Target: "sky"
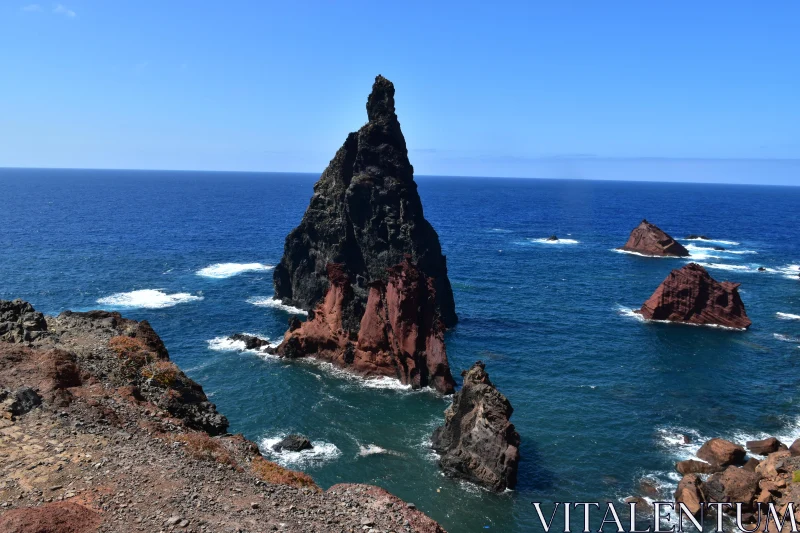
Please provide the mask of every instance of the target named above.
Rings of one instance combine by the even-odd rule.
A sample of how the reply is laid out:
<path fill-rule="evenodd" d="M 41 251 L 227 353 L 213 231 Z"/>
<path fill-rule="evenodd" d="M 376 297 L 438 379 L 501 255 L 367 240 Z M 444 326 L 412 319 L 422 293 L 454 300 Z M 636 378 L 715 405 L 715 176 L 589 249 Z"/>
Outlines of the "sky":
<path fill-rule="evenodd" d="M 395 82 L 398 113 L 417 174 L 737 182 L 800 184 L 800 1 L 642 1 L 455 2 L 257 1 L 67 0 L 63 3 L 0 0 L 0 167 L 133 168 L 321 172 L 348 135 L 366 121 L 365 102 L 375 76 L 380 73 Z"/>

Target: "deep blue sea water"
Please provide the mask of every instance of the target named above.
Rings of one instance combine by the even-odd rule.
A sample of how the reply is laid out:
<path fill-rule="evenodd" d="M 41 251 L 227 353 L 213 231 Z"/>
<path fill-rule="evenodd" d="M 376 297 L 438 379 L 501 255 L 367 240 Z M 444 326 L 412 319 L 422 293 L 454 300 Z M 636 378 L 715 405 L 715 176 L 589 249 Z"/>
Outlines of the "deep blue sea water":
<path fill-rule="evenodd" d="M 317 175 L 285 174 L 0 169 L 0 203 L 5 220 L 0 236 L 0 299 L 25 298 L 46 314 L 111 306 L 134 319 L 148 319 L 165 341 L 173 359 L 200 383 L 231 422 L 231 429 L 261 443 L 289 432 L 303 432 L 319 445 L 317 454 L 272 457 L 287 466 L 307 471 L 324 487 L 341 481 L 374 483 L 417 505 L 453 533 L 477 531 L 541 531 L 531 501 L 615 501 L 638 492 L 641 479 L 648 478 L 668 496 L 676 484 L 674 461 L 691 456 L 703 439 L 717 436 L 739 439 L 767 433 L 790 439 L 800 435 L 800 278 L 800 188 L 686 184 L 417 177 L 426 215 L 438 232 L 448 261 L 460 322 L 446 337 L 452 369 L 459 371 L 482 358 L 494 382 L 515 406 L 513 420 L 523 440 L 518 490 L 497 495 L 441 476 L 426 441 L 449 402 L 435 393 L 376 388 L 308 362 L 285 362 L 251 353 L 223 350 L 211 340 L 242 331 L 279 339 L 289 315 L 281 308 L 249 304 L 272 296 L 272 272 L 262 269 L 279 262 L 285 235 L 301 220 Z M 717 278 L 741 282 L 741 294 L 754 325 L 746 332 L 639 322 L 631 313 L 683 259 L 655 259 L 614 252 L 644 216 L 678 239 L 690 233 L 705 233 L 721 243 L 691 242 L 693 255 Z M 216 278 L 198 275 L 199 270 L 220 263 L 259 264 L 239 274 Z M 573 242 L 550 244 L 539 241 L 554 233 Z M 696 444 L 678 445 L 682 433 L 693 435 Z M 236 271 L 217 267 L 219 277 Z M 709 250 L 719 243 L 730 251 Z"/>

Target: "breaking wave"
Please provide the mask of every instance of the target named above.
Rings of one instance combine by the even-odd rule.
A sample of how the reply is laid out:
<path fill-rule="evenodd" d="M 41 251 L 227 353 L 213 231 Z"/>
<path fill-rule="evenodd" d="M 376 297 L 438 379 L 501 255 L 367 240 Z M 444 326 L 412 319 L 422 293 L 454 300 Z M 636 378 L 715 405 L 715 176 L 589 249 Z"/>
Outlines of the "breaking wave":
<path fill-rule="evenodd" d="M 553 241 L 546 238 L 532 238 L 527 241 L 543 244 L 558 245 L 579 244 L 580 241 L 572 239 L 560 239 Z"/>
<path fill-rule="evenodd" d="M 680 257 L 672 256 L 663 256 L 643 254 L 642 253 L 615 248 L 611 250 L 612 252 L 627 254 L 650 258 L 669 259 L 681 259 Z"/>
<path fill-rule="evenodd" d="M 396 451 L 386 449 L 377 445 L 373 444 L 367 444 L 367 446 L 359 445 L 359 451 L 358 456 L 363 457 L 374 455 L 389 455 L 401 456 L 405 455 Z"/>
<path fill-rule="evenodd" d="M 277 452 L 271 448 L 287 436 L 283 434 L 273 437 L 266 437 L 261 440 L 258 445 L 261 452 L 280 465 L 285 467 L 292 466 L 305 466 L 323 463 L 336 459 L 341 456 L 341 452 L 335 444 L 322 441 L 312 441 L 312 449 L 297 452 L 284 450 Z"/>
<path fill-rule="evenodd" d="M 307 312 L 299 308 L 283 304 L 281 301 L 271 297 L 255 297 L 247 299 L 247 303 L 258 306 L 275 308 L 291 314 L 296 314 L 307 315 Z"/>
<path fill-rule="evenodd" d="M 244 272 L 253 271 L 267 271 L 272 270 L 275 266 L 258 263 L 218 263 L 203 268 L 197 271 L 196 274 L 203 277 L 218 279 L 228 278 Z"/>
<path fill-rule="evenodd" d="M 694 238 L 690 239 L 681 239 L 687 241 L 696 241 L 710 243 L 714 243 L 733 246 L 737 246 L 741 243 L 734 241 L 723 240 L 715 239 L 711 239 Z"/>
<path fill-rule="evenodd" d="M 264 355 L 264 350 L 247 350 L 245 342 L 240 340 L 235 340 L 230 337 L 219 336 L 207 341 L 208 348 L 215 351 L 231 351 L 242 352 L 247 351 Z M 270 342 L 269 347 L 274 348 L 278 346 L 278 343 L 273 343 L 269 337 L 247 333 L 245 334 L 251 336 Z"/>
<path fill-rule="evenodd" d="M 127 292 L 117 293 L 98 299 L 96 303 L 106 306 L 133 309 L 137 308 L 156 309 L 171 307 L 181 303 L 203 300 L 203 296 L 198 296 L 187 293 L 181 293 L 167 294 L 161 289 L 143 289 Z"/>
<path fill-rule="evenodd" d="M 800 315 L 790 314 L 791 313 L 776 312 L 776 316 L 780 319 L 787 320 L 800 320 Z"/>
<path fill-rule="evenodd" d="M 792 343 L 800 343 L 800 337 L 793 337 L 791 336 L 778 333 L 773 333 L 773 337 L 780 341 Z"/>
<path fill-rule="evenodd" d="M 753 270 L 750 266 L 744 265 L 737 265 L 718 263 L 712 263 L 698 262 L 697 264 L 702 266 L 708 269 L 713 269 L 733 271 L 744 272 L 748 272 Z"/>
<path fill-rule="evenodd" d="M 647 319 L 639 313 L 637 309 L 633 309 L 622 306 L 617 306 L 617 314 L 623 317 L 636 319 L 641 322 L 651 323 L 666 324 L 680 326 L 704 327 L 727 330 L 734 331 L 746 331 L 746 328 L 737 328 L 715 324 L 698 324 L 683 322 L 678 322 L 666 320 Z"/>

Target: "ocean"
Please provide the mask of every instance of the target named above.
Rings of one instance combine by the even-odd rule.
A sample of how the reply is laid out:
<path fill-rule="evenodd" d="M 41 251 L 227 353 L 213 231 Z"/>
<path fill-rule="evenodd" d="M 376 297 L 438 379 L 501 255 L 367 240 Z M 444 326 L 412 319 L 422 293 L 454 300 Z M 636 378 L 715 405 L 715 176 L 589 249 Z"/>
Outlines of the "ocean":
<path fill-rule="evenodd" d="M 774 434 L 788 444 L 800 434 L 800 223 L 800 187 L 784 187 L 564 180 L 417 177 L 426 216 L 439 233 L 461 322 L 446 335 L 448 355 L 455 377 L 477 360 L 483 360 L 494 383 L 514 405 L 513 421 L 522 439 L 518 489 L 497 494 L 441 476 L 427 440 L 442 420 L 448 399 L 429 391 L 411 391 L 391 381 L 365 381 L 310 361 L 287 362 L 242 350 L 224 337 L 241 331 L 280 340 L 291 312 L 272 300 L 272 268 L 281 258 L 285 235 L 301 221 L 317 174 L 0 169 L 5 225 L 0 235 L 0 299 L 26 298 L 40 311 L 54 315 L 64 310 L 115 309 L 134 319 L 148 319 L 166 343 L 172 359 L 203 387 L 237 432 L 260 444 L 268 458 L 311 474 L 323 488 L 342 481 L 376 484 L 413 503 L 452 533 L 479 531 L 542 531 L 531 501 L 618 501 L 654 486 L 668 500 L 679 479 L 673 463 L 692 456 L 706 438 L 723 437 L 739 441 Z M 633 314 L 672 269 L 684 265 L 688 259 L 640 257 L 615 251 L 644 217 L 679 240 L 691 233 L 708 235 L 714 242 L 681 240 L 716 279 L 736 281 L 753 325 L 747 332 L 642 322 Z M 315 443 L 315 451 L 274 455 L 268 445 L 287 433 L 304 433 Z M 544 241 L 553 233 L 561 239 L 557 244 Z"/>

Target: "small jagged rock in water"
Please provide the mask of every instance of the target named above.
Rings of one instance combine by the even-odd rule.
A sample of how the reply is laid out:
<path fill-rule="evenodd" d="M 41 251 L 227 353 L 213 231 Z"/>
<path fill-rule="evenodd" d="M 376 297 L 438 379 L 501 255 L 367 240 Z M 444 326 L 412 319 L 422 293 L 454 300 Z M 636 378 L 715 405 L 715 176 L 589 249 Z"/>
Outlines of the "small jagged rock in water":
<path fill-rule="evenodd" d="M 626 244 L 618 249 L 620 250 L 638 253 L 643 255 L 662 256 L 687 257 L 690 255 L 687 249 L 666 233 L 656 226 L 650 223 L 645 219 L 632 231 Z"/>
<path fill-rule="evenodd" d="M 313 446 L 307 437 L 300 435 L 288 435 L 280 441 L 272 446 L 272 449 L 277 452 L 284 451 L 288 451 L 297 452 L 310 449 L 313 449 Z"/>
<path fill-rule="evenodd" d="M 513 411 L 511 404 L 492 384 L 482 362 L 478 361 L 468 370 L 463 373 L 464 381 L 463 388 L 454 395 L 453 403 L 445 412 L 445 424 L 435 430 L 432 439 L 432 448 L 441 455 L 439 465 L 447 475 L 465 479 L 497 491 L 515 488 L 519 458 L 520 436 L 509 421 Z"/>
<path fill-rule="evenodd" d="M 688 241 L 689 240 L 709 240 L 709 237 L 704 235 L 691 234 L 687 236 Z"/>
<path fill-rule="evenodd" d="M 329 285 L 325 297 L 309 315 L 307 322 L 292 321 L 275 353 L 282 357 L 293 358 L 310 356 L 326 361 L 365 377 L 389 377 L 416 388 L 431 387 L 445 394 L 453 393 L 455 383 L 451 375 L 444 342 L 444 329 L 435 306 L 435 284 L 406 256 L 401 263 L 387 269 L 387 280 L 372 281 L 364 310 L 360 310 L 353 284 L 353 275 L 341 264 L 329 264 L 327 270 Z"/>
<path fill-rule="evenodd" d="M 283 257 L 274 271 L 275 297 L 286 304 L 310 311 L 322 300 L 329 286 L 327 271 L 328 264 L 343 264 L 352 275 L 353 309 L 356 316 L 345 317 L 345 323 L 353 333 L 357 333 L 361 313 L 366 305 L 371 283 L 387 280 L 387 269 L 400 263 L 407 253 L 425 276 L 433 279 L 437 309 L 445 327 L 452 327 L 457 321 L 452 290 L 447 274 L 446 258 L 442 253 L 438 235 L 424 215 L 405 141 L 395 110 L 395 88 L 387 78 L 377 76 L 367 103 L 368 122 L 358 131 L 350 134 L 314 187 L 314 193 L 301 222 L 286 238 Z"/>
<path fill-rule="evenodd" d="M 545 240 L 549 241 L 557 241 L 559 240 L 556 235 L 552 235 Z"/>
<path fill-rule="evenodd" d="M 738 292 L 739 283 L 715 281 L 701 265 L 690 263 L 681 268 L 673 270 L 638 311 L 645 319 L 660 320 L 701 325 L 713 325 L 746 330 L 752 323 L 746 313 L 744 305 Z"/>
<path fill-rule="evenodd" d="M 242 341 L 245 345 L 245 349 L 250 350 L 255 350 L 270 346 L 270 341 L 251 335 L 243 334 L 235 334 L 230 337 L 231 340 L 236 341 Z"/>

